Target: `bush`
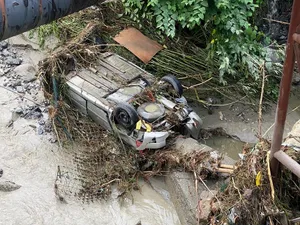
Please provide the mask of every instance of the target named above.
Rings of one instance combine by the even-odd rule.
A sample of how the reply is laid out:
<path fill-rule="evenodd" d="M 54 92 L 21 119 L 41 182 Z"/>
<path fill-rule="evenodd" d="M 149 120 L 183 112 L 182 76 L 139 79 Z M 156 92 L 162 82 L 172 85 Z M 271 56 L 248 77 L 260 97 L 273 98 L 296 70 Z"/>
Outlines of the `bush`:
<path fill-rule="evenodd" d="M 210 37 L 209 42 L 207 45 L 210 51 L 210 59 L 217 55 L 221 63 L 219 70 L 220 81 L 226 84 L 226 79 L 225 75 L 233 77 L 250 78 L 257 81 L 260 77 L 261 64 L 262 66 L 266 60 L 266 51 L 262 43 L 270 42 L 261 31 L 260 33 L 257 27 L 252 25 L 250 22 L 256 9 L 262 1 L 246 0 L 150 0 L 146 1 L 136 0 L 122 0 L 125 7 L 125 13 L 131 15 L 131 18 L 142 24 L 141 20 L 145 19 L 154 24 L 159 31 L 172 38 L 175 37 L 177 28 L 197 29 L 201 26 L 205 28 Z"/>

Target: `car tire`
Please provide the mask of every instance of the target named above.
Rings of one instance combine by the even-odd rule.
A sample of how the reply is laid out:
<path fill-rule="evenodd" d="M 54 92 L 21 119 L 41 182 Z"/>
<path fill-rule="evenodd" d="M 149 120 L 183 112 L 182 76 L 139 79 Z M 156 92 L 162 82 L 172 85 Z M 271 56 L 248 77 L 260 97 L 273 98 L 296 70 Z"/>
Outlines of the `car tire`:
<path fill-rule="evenodd" d="M 163 77 L 162 76 L 161 81 L 169 83 L 171 85 L 178 95 L 178 97 L 181 97 L 183 94 L 183 88 L 179 80 L 173 75 L 167 75 Z"/>
<path fill-rule="evenodd" d="M 127 103 L 119 103 L 115 108 L 113 112 L 113 119 L 115 124 L 120 126 L 130 133 L 132 132 L 136 125 L 136 124 L 139 120 L 139 118 L 137 112 L 134 107 Z"/>

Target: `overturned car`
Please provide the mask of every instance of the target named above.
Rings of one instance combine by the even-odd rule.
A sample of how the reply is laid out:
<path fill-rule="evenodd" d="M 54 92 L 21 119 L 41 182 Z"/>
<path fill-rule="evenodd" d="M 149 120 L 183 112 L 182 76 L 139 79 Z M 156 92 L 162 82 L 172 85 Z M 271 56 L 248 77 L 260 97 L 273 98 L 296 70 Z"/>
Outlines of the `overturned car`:
<path fill-rule="evenodd" d="M 83 113 L 90 116 L 94 121 L 106 129 L 117 133 L 123 141 L 132 146 L 137 150 L 152 149 L 158 149 L 166 146 L 168 137 L 180 133 L 197 139 L 202 125 L 202 120 L 189 106 L 183 95 L 183 88 L 179 81 L 172 75 L 167 75 L 156 81 L 153 76 L 140 68 L 121 57 L 112 53 L 104 53 L 99 61 L 96 68 L 73 71 L 67 76 L 68 94 L 71 100 L 78 109 Z"/>

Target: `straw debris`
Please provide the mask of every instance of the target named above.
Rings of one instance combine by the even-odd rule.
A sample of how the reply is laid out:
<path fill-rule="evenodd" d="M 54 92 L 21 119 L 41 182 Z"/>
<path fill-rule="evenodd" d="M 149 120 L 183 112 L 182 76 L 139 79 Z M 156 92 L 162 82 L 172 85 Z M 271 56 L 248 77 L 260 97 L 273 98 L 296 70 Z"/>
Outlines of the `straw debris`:
<path fill-rule="evenodd" d="M 271 224 L 282 224 L 278 222 L 286 216 L 294 218 L 299 214 L 299 194 L 300 192 L 299 187 L 300 179 L 293 176 L 287 169 L 283 169 L 280 181 L 274 185 L 270 180 L 268 157 L 270 146 L 270 142 L 263 140 L 250 149 L 244 149 L 244 159 L 238 162 L 227 186 L 219 191 L 217 197 L 221 203 L 221 209 L 215 199 L 211 203 L 211 211 L 210 222 L 215 225 L 220 224 L 266 224 L 266 221 Z M 297 161 L 300 162 L 300 154 L 290 150 Z"/>

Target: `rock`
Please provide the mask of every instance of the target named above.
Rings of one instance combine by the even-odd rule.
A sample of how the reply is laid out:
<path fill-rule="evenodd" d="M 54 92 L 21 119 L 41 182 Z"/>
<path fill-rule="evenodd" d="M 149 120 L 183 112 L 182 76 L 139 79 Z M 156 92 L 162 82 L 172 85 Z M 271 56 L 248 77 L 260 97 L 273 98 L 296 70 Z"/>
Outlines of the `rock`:
<path fill-rule="evenodd" d="M 27 91 L 29 91 L 31 87 L 30 84 L 27 83 L 23 85 L 23 88 Z"/>
<path fill-rule="evenodd" d="M 22 60 L 17 58 L 7 57 L 6 62 L 8 65 L 20 65 L 22 62 Z"/>
<path fill-rule="evenodd" d="M 10 72 L 10 68 L 0 68 L 0 76 L 4 76 L 5 75 L 9 72 Z"/>
<path fill-rule="evenodd" d="M 51 137 L 48 139 L 50 143 L 56 143 L 57 142 L 57 138 L 55 137 Z"/>
<path fill-rule="evenodd" d="M 50 121 L 48 120 L 45 124 L 45 132 L 47 133 L 51 133 L 52 131 L 52 125 Z"/>
<path fill-rule="evenodd" d="M 13 111 L 18 114 L 22 114 L 23 113 L 23 109 L 19 107 L 20 108 L 17 108 Z"/>
<path fill-rule="evenodd" d="M 199 219 L 201 221 L 207 221 L 208 218 L 211 211 L 211 200 L 216 196 L 217 192 L 216 190 L 212 190 L 210 191 L 202 191 L 200 195 L 200 197 L 201 205 L 199 206 L 201 210 L 201 212 L 198 216 L 197 219 Z"/>
<path fill-rule="evenodd" d="M 17 66 L 14 70 L 14 72 L 22 77 L 25 83 L 28 83 L 33 81 L 37 79 L 35 75 L 36 74 L 36 70 L 35 67 L 30 64 L 24 64 Z"/>
<path fill-rule="evenodd" d="M 200 224 L 205 221 L 206 223 L 208 218 L 204 217 L 209 215 L 208 214 L 210 207 L 209 199 L 210 195 L 208 197 L 206 187 L 200 182 L 198 183 L 197 192 L 196 192 L 194 178 L 192 173 L 173 171 L 166 178 L 166 184 L 171 197 L 171 200 L 173 203 L 182 225 L 186 225 L 197 224 L 197 216 L 200 220 Z M 216 193 L 215 189 L 219 187 L 216 181 L 205 181 L 207 186 L 214 194 Z M 199 215 L 199 210 L 207 209 L 204 215 L 204 212 Z M 203 199 L 200 199 L 202 195 Z"/>
<path fill-rule="evenodd" d="M 283 58 L 284 54 L 282 51 L 283 50 L 277 49 L 273 49 L 268 47 L 267 49 L 266 47 L 267 53 L 267 58 L 268 58 L 272 61 L 270 62 L 277 63 L 281 63 L 283 62 Z"/>
<path fill-rule="evenodd" d="M 27 76 L 23 78 L 23 79 L 25 83 L 29 83 L 35 81 L 37 79 L 35 75 L 36 74 L 27 74 Z"/>
<path fill-rule="evenodd" d="M 13 54 L 6 49 L 4 49 L 1 54 L 3 55 L 1 56 L 7 57 L 12 55 Z"/>
<path fill-rule="evenodd" d="M 38 122 L 39 125 L 45 125 L 45 121 L 42 119 L 41 118 Z"/>
<path fill-rule="evenodd" d="M 9 192 L 14 191 L 22 187 L 20 186 L 22 185 L 15 184 L 14 182 L 8 181 L 0 181 L 0 191 L 5 192 Z"/>
<path fill-rule="evenodd" d="M 281 40 L 285 40 L 283 41 L 287 40 L 287 36 L 283 35 L 278 38 Z"/>
<path fill-rule="evenodd" d="M 25 91 L 23 87 L 21 86 L 16 86 L 16 91 L 19 93 L 25 93 Z"/>
<path fill-rule="evenodd" d="M 3 175 L 3 169 L 0 169 L 0 177 L 4 176 Z"/>
<path fill-rule="evenodd" d="M 26 113 L 24 114 L 26 114 L 24 118 L 27 119 L 38 119 L 42 117 L 43 117 L 43 115 L 41 109 L 38 107 L 33 107 L 35 108 L 30 108 L 26 109 Z"/>
<path fill-rule="evenodd" d="M 196 140 L 191 138 L 177 138 L 175 144 L 175 149 L 179 151 L 184 154 L 192 153 L 194 151 L 202 151 L 209 152 L 213 150 L 208 146 L 204 145 L 200 143 Z"/>
<path fill-rule="evenodd" d="M 17 80 L 13 82 L 12 83 L 12 87 L 22 86 L 21 85 L 21 80 Z"/>
<path fill-rule="evenodd" d="M 4 41 L 1 41 L 0 44 L 1 49 L 6 49 L 8 46 L 8 42 Z"/>
<path fill-rule="evenodd" d="M 297 72 L 295 72 L 293 77 L 292 84 L 295 85 L 299 85 L 300 83 L 300 74 Z"/>
<path fill-rule="evenodd" d="M 300 120 L 298 120 L 294 125 L 292 128 L 292 129 L 288 134 L 286 138 L 284 139 L 284 143 L 281 144 L 284 146 L 290 147 L 294 148 L 294 150 L 300 151 L 299 135 L 300 133 Z"/>
<path fill-rule="evenodd" d="M 38 135 L 41 135 L 45 133 L 44 126 L 39 126 L 37 130 Z"/>

